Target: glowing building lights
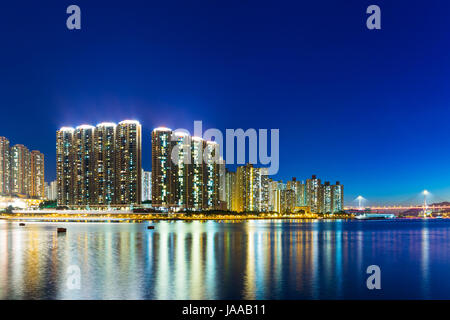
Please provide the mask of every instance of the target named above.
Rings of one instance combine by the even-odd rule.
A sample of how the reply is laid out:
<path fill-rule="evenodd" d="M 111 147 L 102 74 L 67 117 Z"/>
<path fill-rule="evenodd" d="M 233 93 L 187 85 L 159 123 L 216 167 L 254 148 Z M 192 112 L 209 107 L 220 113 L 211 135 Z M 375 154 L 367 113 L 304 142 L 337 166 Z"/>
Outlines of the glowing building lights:
<path fill-rule="evenodd" d="M 182 130 L 173 132 L 169 129 L 160 127 L 153 130 L 152 135 L 152 203 L 154 207 L 200 210 L 215 209 L 219 207 L 220 176 L 219 171 L 224 164 L 217 161 L 220 152 L 218 143 L 206 141 L 199 137 L 191 136 Z"/>
<path fill-rule="evenodd" d="M 80 125 L 75 129 L 64 127 L 57 132 L 57 165 L 58 205 L 73 207 L 131 206 L 140 204 L 142 195 L 141 188 L 141 126 L 137 120 L 124 120 L 117 125 L 111 122 L 103 122 L 95 126 L 87 125 Z"/>

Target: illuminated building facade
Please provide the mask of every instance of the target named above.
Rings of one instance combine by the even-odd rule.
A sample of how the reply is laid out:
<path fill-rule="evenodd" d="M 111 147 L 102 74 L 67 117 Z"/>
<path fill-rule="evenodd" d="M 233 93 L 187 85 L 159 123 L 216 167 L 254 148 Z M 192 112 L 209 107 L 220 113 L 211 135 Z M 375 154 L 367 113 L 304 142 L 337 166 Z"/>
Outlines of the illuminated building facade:
<path fill-rule="evenodd" d="M 83 125 L 76 127 L 73 137 L 73 154 L 74 176 L 74 185 L 73 204 L 76 206 L 87 206 L 95 204 L 95 188 L 94 171 L 95 167 L 94 158 L 94 131 L 95 127 L 88 125 Z"/>
<path fill-rule="evenodd" d="M 332 187 L 330 184 L 330 182 L 326 181 L 322 187 L 322 194 L 323 192 L 322 199 L 322 212 L 325 213 L 332 213 Z"/>
<path fill-rule="evenodd" d="M 12 194 L 14 194 L 26 196 L 30 194 L 31 184 L 31 158 L 29 150 L 23 145 L 19 144 L 12 147 L 10 155 L 11 157 L 11 190 Z"/>
<path fill-rule="evenodd" d="M 169 204 L 169 195 L 171 167 L 171 129 L 167 128 L 155 128 L 152 133 L 152 207 L 167 207 Z"/>
<path fill-rule="evenodd" d="M 30 152 L 28 148 L 21 144 L 17 144 L 11 147 L 8 139 L 4 137 L 0 137 L 0 196 L 19 196 L 23 198 L 45 199 L 44 170 L 44 155 L 38 151 L 34 151 Z"/>
<path fill-rule="evenodd" d="M 295 178 L 285 184 L 281 181 L 275 181 L 269 180 L 269 211 L 281 213 L 289 213 L 301 211 L 316 213 L 335 213 L 343 210 L 343 187 L 338 181 L 336 185 L 331 185 L 328 181 L 322 185 L 319 179 L 314 174 L 311 179 L 307 179 L 305 184 Z"/>
<path fill-rule="evenodd" d="M 4 137 L 0 137 L 0 195 L 10 195 L 10 145 L 9 140 Z"/>
<path fill-rule="evenodd" d="M 318 213 L 322 212 L 322 194 L 321 181 L 315 176 L 317 175 L 312 175 L 312 178 L 306 180 L 306 205 L 310 207 L 312 213 Z"/>
<path fill-rule="evenodd" d="M 203 158 L 204 159 L 203 164 L 204 169 L 203 172 L 204 173 L 203 177 L 204 179 L 203 183 L 204 187 L 203 190 L 203 209 L 215 209 L 219 207 L 219 189 L 220 185 L 219 166 L 219 159 L 220 153 L 219 146 L 216 142 L 210 141 L 205 141 L 204 155 Z"/>
<path fill-rule="evenodd" d="M 292 180 L 287 182 L 286 188 L 294 191 L 295 197 L 296 197 L 295 204 L 298 207 L 307 205 L 306 204 L 306 200 L 305 191 L 306 190 L 305 185 L 303 182 L 298 180 L 294 177 L 293 176 Z"/>
<path fill-rule="evenodd" d="M 45 198 L 45 182 L 44 178 L 45 176 L 44 159 L 44 155 L 40 152 L 36 150 L 32 150 L 30 154 L 30 167 L 31 171 L 30 180 L 30 190 L 29 194 L 31 197 L 43 199 Z"/>
<path fill-rule="evenodd" d="M 344 209 L 343 202 L 344 204 L 344 186 L 339 183 L 341 182 L 337 181 L 336 184 L 331 186 L 331 207 L 332 213 L 337 213 L 343 211 Z"/>
<path fill-rule="evenodd" d="M 220 156 L 219 144 L 197 137 L 192 137 L 186 133 L 177 131 L 173 132 L 168 128 L 155 128 L 152 134 L 152 206 L 157 208 L 181 210 L 193 210 L 197 211 L 215 209 L 220 207 L 220 170 L 224 163 Z"/>
<path fill-rule="evenodd" d="M 175 157 L 170 164 L 169 187 L 170 192 L 169 199 L 169 203 L 181 209 L 185 209 L 189 207 L 189 186 L 190 184 L 189 179 L 190 157 L 191 138 L 188 134 L 179 132 L 172 133 L 171 150 L 172 153 Z"/>
<path fill-rule="evenodd" d="M 111 123 L 102 123 L 96 126 L 84 125 L 73 128 L 64 127 L 57 131 L 57 197 L 58 205 L 76 208 L 128 207 L 140 204 L 142 195 L 141 170 L 141 126 L 139 122 L 131 120 L 121 121 L 118 125 Z"/>
<path fill-rule="evenodd" d="M 232 194 L 227 197 L 231 198 L 231 206 L 228 207 L 233 211 L 240 212 L 265 212 L 269 211 L 270 203 L 269 205 L 270 197 L 269 187 L 268 168 L 256 168 L 251 164 L 246 164 L 248 165 L 238 167 L 235 174 L 228 173 L 229 177 L 228 184 L 232 186 L 227 191 Z"/>
<path fill-rule="evenodd" d="M 225 160 L 221 159 L 220 158 L 218 163 L 219 181 L 219 201 L 220 209 L 223 210 L 227 210 L 227 200 L 228 202 L 227 195 L 227 191 L 226 193 L 227 188 L 226 183 L 227 183 L 226 178 L 226 169 Z"/>
<path fill-rule="evenodd" d="M 141 204 L 142 190 L 141 192 L 142 184 L 141 180 L 142 168 L 142 129 L 141 125 L 138 121 L 130 120 L 126 120 L 119 123 L 116 128 L 116 146 L 115 150 L 116 158 L 116 171 L 115 175 L 116 179 L 116 199 L 115 203 L 118 205 L 137 205 Z"/>
<path fill-rule="evenodd" d="M 192 161 L 190 173 L 190 182 L 189 196 L 192 202 L 191 208 L 195 210 L 202 210 L 204 206 L 203 207 L 204 196 L 203 198 L 204 182 L 204 174 L 203 155 L 203 151 L 206 145 L 204 140 L 198 137 L 192 137 L 191 153 L 192 157 Z"/>
<path fill-rule="evenodd" d="M 152 199 L 152 193 L 151 191 L 152 181 L 151 175 L 153 174 L 149 171 L 146 171 L 142 170 L 142 201 L 151 201 Z"/>
<path fill-rule="evenodd" d="M 57 199 L 57 181 L 52 181 L 49 185 L 46 181 L 45 186 L 45 197 L 47 200 L 56 201 Z"/>
<path fill-rule="evenodd" d="M 112 123 L 102 123 L 97 125 L 94 131 L 94 155 L 93 159 L 94 165 L 94 191 L 95 203 L 99 205 L 110 205 L 115 203 L 115 175 L 116 171 L 115 166 L 115 138 L 116 124 Z"/>
<path fill-rule="evenodd" d="M 74 159 L 73 161 L 74 154 L 73 150 L 74 128 L 64 127 L 57 131 L 56 155 L 57 165 L 57 202 L 59 206 L 68 206 L 74 204 Z"/>
<path fill-rule="evenodd" d="M 233 200 L 235 196 L 232 192 L 235 192 L 236 188 L 234 185 L 236 182 L 236 173 L 227 169 L 225 169 L 225 197 L 228 211 L 235 211 L 233 208 L 234 203 Z"/>

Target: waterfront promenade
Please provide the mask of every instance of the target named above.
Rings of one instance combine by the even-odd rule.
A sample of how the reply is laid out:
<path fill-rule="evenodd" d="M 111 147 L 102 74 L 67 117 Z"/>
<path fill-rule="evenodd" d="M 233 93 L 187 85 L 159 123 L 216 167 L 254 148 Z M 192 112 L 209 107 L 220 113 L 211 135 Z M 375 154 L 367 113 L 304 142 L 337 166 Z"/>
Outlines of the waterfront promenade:
<path fill-rule="evenodd" d="M 345 219 L 352 218 L 352 215 L 347 214 L 319 215 L 311 213 L 295 213 L 291 214 L 269 213 L 251 213 L 247 214 L 215 213 L 214 214 L 208 213 L 136 213 L 129 210 L 113 210 L 109 211 L 91 210 L 63 210 L 59 211 L 46 209 L 47 210 L 18 210 L 11 213 L 0 213 L 0 219 L 22 221 L 62 221 L 83 222 L 102 221 L 106 222 L 110 221 L 117 222 L 138 222 L 152 220 L 251 220 L 274 219 Z"/>

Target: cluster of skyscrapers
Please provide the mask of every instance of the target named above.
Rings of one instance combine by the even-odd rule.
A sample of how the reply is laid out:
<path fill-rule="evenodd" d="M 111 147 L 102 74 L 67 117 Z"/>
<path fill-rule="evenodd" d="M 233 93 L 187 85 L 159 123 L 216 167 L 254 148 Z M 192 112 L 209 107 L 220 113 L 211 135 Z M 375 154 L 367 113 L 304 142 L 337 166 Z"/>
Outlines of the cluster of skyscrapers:
<path fill-rule="evenodd" d="M 57 131 L 57 187 L 58 191 L 57 200 L 59 206 L 66 206 L 74 208 L 117 207 L 128 207 L 140 204 L 142 195 L 141 186 L 141 179 L 142 171 L 141 158 L 142 130 L 139 121 L 125 120 L 118 124 L 112 123 L 101 123 L 96 126 L 82 125 L 75 128 L 64 127 Z"/>
<path fill-rule="evenodd" d="M 267 212 L 290 213 L 302 211 L 316 213 L 335 213 L 343 211 L 343 204 L 344 194 L 343 186 L 338 181 L 334 186 L 327 182 L 323 183 L 314 175 L 304 183 L 294 178 L 285 184 L 281 181 L 274 181 L 267 176 L 267 168 L 257 168 L 249 164 L 238 167 L 235 172 L 229 171 L 226 172 L 226 195 L 227 209 L 231 211 L 240 212 Z"/>
<path fill-rule="evenodd" d="M 212 210 L 221 208 L 224 201 L 225 163 L 220 157 L 219 145 L 213 141 L 206 141 L 201 138 L 193 136 L 183 132 L 175 132 L 168 128 L 155 128 L 152 133 L 152 206 L 156 208 L 169 208 L 185 210 Z"/>
<path fill-rule="evenodd" d="M 17 196 L 36 199 L 45 198 L 44 173 L 44 155 L 40 152 L 36 150 L 31 151 L 22 144 L 17 144 L 11 147 L 9 140 L 4 137 L 0 137 L 0 195 L 5 196 Z"/>
<path fill-rule="evenodd" d="M 141 126 L 139 122 L 127 120 L 119 123 L 101 123 L 96 126 L 84 125 L 73 128 L 64 127 L 57 131 L 57 205 L 75 208 L 132 207 L 151 200 L 151 206 L 156 209 L 175 211 L 229 210 L 235 212 L 268 212 L 291 213 L 297 212 L 328 213 L 337 213 L 343 210 L 343 186 L 338 182 L 332 186 L 329 182 L 323 183 L 314 175 L 305 182 L 294 179 L 286 183 L 269 179 L 267 168 L 257 168 L 250 164 L 239 166 L 235 172 L 225 169 L 225 162 L 220 156 L 220 147 L 217 143 L 164 127 L 154 129 L 152 133 L 152 172 L 147 172 L 142 169 L 141 158 Z M 7 159 L 16 159 L 13 155 Z M 54 189 L 50 185 L 49 192 Z"/>

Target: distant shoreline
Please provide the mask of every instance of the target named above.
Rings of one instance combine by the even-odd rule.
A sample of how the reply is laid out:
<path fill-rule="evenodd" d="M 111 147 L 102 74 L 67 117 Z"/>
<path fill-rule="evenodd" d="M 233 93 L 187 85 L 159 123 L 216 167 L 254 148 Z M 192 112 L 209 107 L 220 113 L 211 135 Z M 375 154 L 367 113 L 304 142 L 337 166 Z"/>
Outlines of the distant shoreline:
<path fill-rule="evenodd" d="M 13 214 L 1 213 L 0 220 L 8 221 L 27 222 L 63 222 L 86 223 L 98 222 L 109 223 L 143 223 L 151 221 L 235 221 L 258 220 L 309 220 L 313 221 L 322 220 L 349 220 L 358 221 L 381 220 L 402 220 L 406 221 L 408 220 L 425 219 L 421 217 L 398 217 L 391 219 L 376 218 L 374 219 L 358 219 L 350 215 L 321 216 L 311 214 L 307 215 L 303 214 L 282 215 L 278 214 L 242 215 L 215 215 L 195 214 L 188 216 L 181 214 L 161 215 L 163 214 L 101 214 L 64 214 L 56 213 L 43 215 L 30 213 L 24 214 Z M 427 219 L 434 220 L 449 219 L 446 217 L 439 219 L 432 217 Z"/>
<path fill-rule="evenodd" d="M 345 215 L 321 216 L 314 214 L 269 214 L 265 213 L 257 214 L 240 215 L 224 214 L 148 214 L 134 213 L 48 213 L 44 214 L 40 213 L 26 212 L 28 213 L 4 213 L 0 214 L 0 220 L 16 221 L 69 222 L 135 222 L 158 221 L 199 221 L 203 220 L 230 221 L 259 220 L 311 220 L 321 220 L 325 219 L 329 220 L 353 219 L 352 215 Z"/>

